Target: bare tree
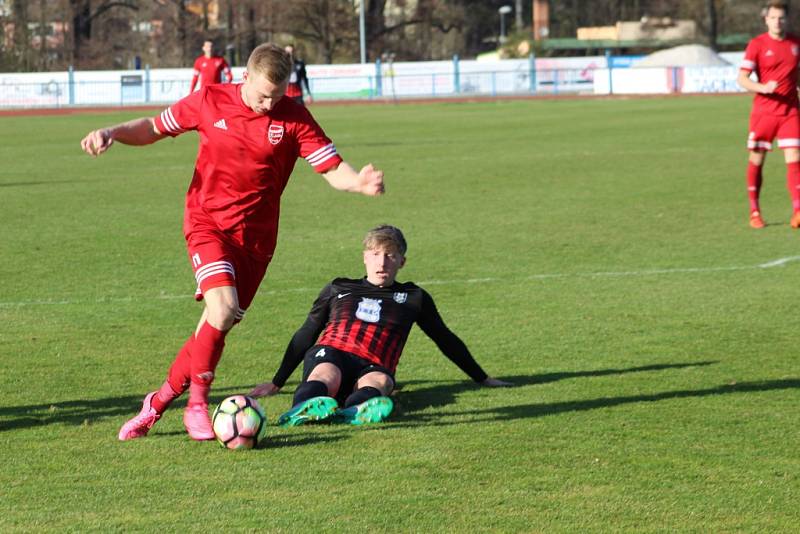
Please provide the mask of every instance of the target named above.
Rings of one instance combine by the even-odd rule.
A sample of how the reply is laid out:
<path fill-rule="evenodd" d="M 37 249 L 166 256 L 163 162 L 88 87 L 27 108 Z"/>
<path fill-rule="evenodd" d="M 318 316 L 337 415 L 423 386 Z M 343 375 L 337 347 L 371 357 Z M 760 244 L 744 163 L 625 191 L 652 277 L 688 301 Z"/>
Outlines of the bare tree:
<path fill-rule="evenodd" d="M 347 52 L 348 47 L 351 57 L 357 38 L 357 29 L 358 25 L 357 16 L 352 3 L 335 0 L 296 0 L 286 6 L 285 16 L 286 32 L 307 40 L 315 44 L 322 59 L 326 63 L 332 63 L 340 52 Z"/>
<path fill-rule="evenodd" d="M 28 6 L 26 0 L 14 0 L 12 4 L 13 37 L 14 59 L 18 70 L 30 70 L 30 36 L 28 28 Z"/>
<path fill-rule="evenodd" d="M 135 0 L 104 0 L 98 3 L 88 0 L 69 0 L 72 12 L 73 45 L 73 49 L 72 53 L 74 62 L 79 65 L 83 59 L 82 55 L 84 46 L 92 39 L 92 31 L 93 21 L 111 9 L 118 7 L 136 11 L 140 8 Z"/>

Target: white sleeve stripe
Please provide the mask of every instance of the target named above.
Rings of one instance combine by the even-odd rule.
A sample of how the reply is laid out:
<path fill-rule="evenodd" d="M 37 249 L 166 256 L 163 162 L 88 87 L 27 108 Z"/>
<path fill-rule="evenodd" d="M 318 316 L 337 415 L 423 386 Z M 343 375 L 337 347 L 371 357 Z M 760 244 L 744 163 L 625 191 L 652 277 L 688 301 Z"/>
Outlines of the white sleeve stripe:
<path fill-rule="evenodd" d="M 325 161 L 338 154 L 337 153 L 335 148 L 333 145 L 329 145 L 324 151 L 318 151 L 306 157 L 306 161 L 313 166 L 317 166 Z"/>
<path fill-rule="evenodd" d="M 322 159 L 319 160 L 313 164 L 311 164 L 315 167 L 317 167 L 321 165 L 328 160 L 336 156 L 336 153 L 332 153 Z"/>
<path fill-rule="evenodd" d="M 185 131 L 180 125 L 176 119 L 175 119 L 174 115 L 171 110 L 171 107 L 166 110 L 169 117 L 169 118 L 174 125 L 176 131 L 182 132 Z"/>
<path fill-rule="evenodd" d="M 161 113 L 160 118 L 164 128 L 166 131 L 166 133 L 170 133 L 172 131 L 168 122 L 167 116 L 166 115 L 166 111 L 165 111 Z"/>
<path fill-rule="evenodd" d="M 336 151 L 332 151 L 327 153 L 319 155 L 313 159 L 308 159 L 309 164 L 313 166 L 317 166 L 321 163 L 327 160 L 336 155 Z"/>
<path fill-rule="evenodd" d="M 168 109 L 163 112 L 162 111 L 161 118 L 162 122 L 169 132 L 173 131 L 174 127 L 170 120 L 168 113 L 169 109 Z"/>
<path fill-rule="evenodd" d="M 752 70 L 755 66 L 755 62 L 750 60 L 745 59 L 740 63 L 740 68 L 744 69 L 748 69 Z"/>
<path fill-rule="evenodd" d="M 174 117 L 171 111 L 171 108 L 167 108 L 161 115 L 162 122 L 163 122 L 168 132 L 173 133 L 180 133 L 184 131 L 177 122 Z"/>
<path fill-rule="evenodd" d="M 306 156 L 306 158 L 309 162 L 318 155 L 322 153 L 330 150 L 334 150 L 335 152 L 335 147 L 332 143 L 330 144 L 325 146 Z"/>

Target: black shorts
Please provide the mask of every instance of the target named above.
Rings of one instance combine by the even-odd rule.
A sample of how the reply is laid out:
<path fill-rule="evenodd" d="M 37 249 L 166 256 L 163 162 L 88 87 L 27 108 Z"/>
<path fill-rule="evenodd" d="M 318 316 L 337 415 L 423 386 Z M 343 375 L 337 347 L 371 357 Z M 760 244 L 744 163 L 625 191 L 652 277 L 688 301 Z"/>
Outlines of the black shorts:
<path fill-rule="evenodd" d="M 384 367 L 354 354 L 323 345 L 316 345 L 305 353 L 304 360 L 303 381 L 307 380 L 314 368 L 321 363 L 330 363 L 336 366 L 342 373 L 341 385 L 336 396 L 340 405 L 347 396 L 354 391 L 357 381 L 363 376 L 372 372 L 381 372 L 391 377 L 394 383 L 394 374 Z"/>

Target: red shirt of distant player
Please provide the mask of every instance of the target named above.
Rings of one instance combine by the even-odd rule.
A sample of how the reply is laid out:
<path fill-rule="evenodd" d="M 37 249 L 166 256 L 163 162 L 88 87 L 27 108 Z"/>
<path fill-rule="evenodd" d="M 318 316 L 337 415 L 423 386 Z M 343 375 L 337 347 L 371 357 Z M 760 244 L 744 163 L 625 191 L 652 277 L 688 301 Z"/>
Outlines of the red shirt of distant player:
<path fill-rule="evenodd" d="M 193 178 L 187 194 L 184 221 L 184 232 L 187 237 L 194 231 L 219 231 L 259 260 L 268 262 L 274 251 L 278 229 L 280 198 L 298 157 L 304 157 L 317 173 L 323 173 L 336 167 L 342 160 L 331 141 L 306 109 L 285 96 L 265 115 L 256 113 L 245 104 L 241 96 L 241 84 L 223 84 L 204 87 L 177 102 L 155 118 L 156 128 L 163 134 L 175 136 L 190 130 L 198 130 L 200 142 Z"/>
<path fill-rule="evenodd" d="M 229 84 L 232 80 L 232 73 L 226 61 L 223 57 L 217 56 L 206 57 L 204 54 L 195 59 L 194 66 L 193 76 L 190 88 L 190 92 L 194 92 L 196 86 L 200 88 L 208 85 L 221 83 L 223 72 Z"/>
<path fill-rule="evenodd" d="M 773 80 L 778 82 L 775 92 L 771 94 L 765 94 L 757 93 L 754 98 L 753 107 L 753 114 L 772 115 L 784 116 L 797 111 L 798 105 L 797 83 L 798 77 L 797 70 L 800 63 L 800 38 L 788 33 L 782 40 L 773 39 L 768 33 L 764 33 L 749 41 L 741 67 L 743 71 L 756 73 L 760 83 L 766 83 Z"/>

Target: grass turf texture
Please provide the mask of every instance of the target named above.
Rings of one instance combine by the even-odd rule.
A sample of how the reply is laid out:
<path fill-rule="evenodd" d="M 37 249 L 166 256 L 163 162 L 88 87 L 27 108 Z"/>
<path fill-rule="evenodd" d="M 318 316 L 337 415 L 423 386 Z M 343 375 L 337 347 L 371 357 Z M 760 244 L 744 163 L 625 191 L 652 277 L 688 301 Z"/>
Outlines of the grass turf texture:
<path fill-rule="evenodd" d="M 197 138 L 192 134 L 144 148 L 117 146 L 96 161 L 79 152 L 78 141 L 90 129 L 134 117 L 132 113 L 0 118 L 0 226 L 0 350 L 4 369 L 0 375 L 1 531 L 178 531 L 195 524 L 208 531 L 524 531 L 529 532 L 792 531 L 799 521 L 798 409 L 800 378 L 797 362 L 798 261 L 760 268 L 778 259 L 797 257 L 800 234 L 789 228 L 790 205 L 779 151 L 767 161 L 762 208 L 769 226 L 758 232 L 747 227 L 744 145 L 750 99 L 746 97 L 697 97 L 680 99 L 577 100 L 382 106 L 317 107 L 314 112 L 347 160 L 359 166 L 370 161 L 386 171 L 388 193 L 380 200 L 335 192 L 301 160 L 285 194 L 278 252 L 247 318 L 230 336 L 213 393 L 216 401 L 270 378 L 293 331 L 300 325 L 319 289 L 335 275 L 360 276 L 360 238 L 373 225 L 388 221 L 404 229 L 411 245 L 400 280 L 414 280 L 430 290 L 449 326 L 465 340 L 489 374 L 520 384 L 514 389 L 478 389 L 417 330 L 412 333 L 398 372 L 397 408 L 388 422 L 373 427 L 311 426 L 287 429 L 270 427 L 263 449 L 236 453 L 188 439 L 181 425 L 181 401 L 161 419 L 148 438 L 120 444 L 115 437 L 121 424 L 139 410 L 142 395 L 159 385 L 175 352 L 194 327 L 201 309 L 191 298 L 194 285 L 181 234 L 183 195 L 192 172 Z M 299 369 L 281 394 L 262 402 L 272 423 L 290 405 Z"/>

